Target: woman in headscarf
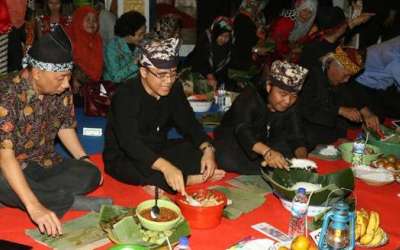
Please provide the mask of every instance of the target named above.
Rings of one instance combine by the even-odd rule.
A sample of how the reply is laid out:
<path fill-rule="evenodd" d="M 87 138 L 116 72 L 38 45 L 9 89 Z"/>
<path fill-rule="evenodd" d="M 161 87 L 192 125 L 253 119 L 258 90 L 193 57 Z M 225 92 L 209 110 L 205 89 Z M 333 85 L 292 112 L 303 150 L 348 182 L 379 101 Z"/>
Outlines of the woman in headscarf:
<path fill-rule="evenodd" d="M 195 86 L 194 87 L 195 90 L 213 90 L 219 85 L 224 83 L 228 84 L 227 67 L 231 57 L 232 35 L 232 25 L 229 18 L 220 16 L 216 18 L 210 28 L 205 33 L 204 37 L 199 42 L 195 48 L 189 56 L 189 65 L 191 66 L 192 74 L 197 75 L 195 78 L 207 79 L 207 81 L 194 81 Z M 198 86 L 201 83 L 206 86 Z"/>
<path fill-rule="evenodd" d="M 49 32 L 53 30 L 56 25 L 61 25 L 64 29 L 71 24 L 72 18 L 69 16 L 63 16 L 63 0 L 46 0 L 44 6 L 44 14 L 37 17 L 35 31 L 36 39 Z"/>
<path fill-rule="evenodd" d="M 78 87 L 90 81 L 99 81 L 101 78 L 103 70 L 103 46 L 101 37 L 98 31 L 99 30 L 98 15 L 97 11 L 93 8 L 89 6 L 85 6 L 75 10 L 71 26 L 67 30 L 73 46 L 73 58 L 75 66 L 73 74 L 74 82 L 74 87 Z"/>
<path fill-rule="evenodd" d="M 296 0 L 294 3 L 294 8 L 290 10 L 284 10 L 280 18 L 279 18 L 271 25 L 269 38 L 276 43 L 276 47 L 275 52 L 277 58 L 285 58 L 293 52 L 292 45 L 296 46 L 303 43 L 308 40 L 308 35 L 314 23 L 317 11 L 318 1 L 316 0 Z"/>
<path fill-rule="evenodd" d="M 247 70 L 253 65 L 252 54 L 252 49 L 255 48 L 259 39 L 265 39 L 265 18 L 263 12 L 263 10 L 269 1 L 270 0 L 243 0 L 243 1 L 239 9 L 239 13 L 235 16 L 233 24 L 234 36 L 234 44 L 232 54 L 231 67 L 235 69 L 243 70 Z"/>
<path fill-rule="evenodd" d="M 117 19 L 114 29 L 115 37 L 110 41 L 105 48 L 105 70 L 103 76 L 105 80 L 111 81 L 114 83 L 121 83 L 136 76 L 139 68 L 138 65 L 138 48 L 144 37 L 146 29 L 146 20 L 144 16 L 138 12 L 134 11 L 127 12 Z"/>

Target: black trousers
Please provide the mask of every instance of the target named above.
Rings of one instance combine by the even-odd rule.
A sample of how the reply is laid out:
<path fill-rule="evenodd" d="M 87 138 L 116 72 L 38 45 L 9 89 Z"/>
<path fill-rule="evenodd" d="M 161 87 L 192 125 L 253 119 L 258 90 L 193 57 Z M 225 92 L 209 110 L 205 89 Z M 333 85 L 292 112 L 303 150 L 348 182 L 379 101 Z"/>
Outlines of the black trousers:
<path fill-rule="evenodd" d="M 330 127 L 316 124 L 308 122 L 304 122 L 304 132 L 306 139 L 307 149 L 310 151 L 314 149 L 318 145 L 323 144 L 321 145 L 331 144 L 335 143 L 339 138 L 345 138 L 347 134 L 347 129 L 357 126 L 357 124 L 352 123 L 341 117 L 338 117 L 337 121 L 334 127 Z"/>
<path fill-rule="evenodd" d="M 124 155 L 119 155 L 118 158 L 110 159 L 104 159 L 106 173 L 121 182 L 133 185 L 154 185 L 159 187 L 168 192 L 174 192 L 170 186 L 167 183 L 162 173 L 158 171 L 151 169 L 151 166 L 147 166 Z M 160 153 L 161 157 L 167 160 L 182 171 L 186 183 L 188 175 L 193 175 L 200 174 L 200 168 L 201 170 L 200 161 L 202 156 L 201 151 L 194 147 L 192 143 L 180 140 L 170 140 Z"/>
<path fill-rule="evenodd" d="M 68 159 L 63 161 L 63 162 L 50 168 L 44 168 L 34 162 L 28 162 L 27 166 L 23 171 L 25 177 L 31 189 L 42 205 L 51 210 L 61 217 L 71 208 L 75 196 L 84 194 L 93 190 L 99 185 L 101 177 L 100 171 L 94 166 L 87 162 L 72 159 Z M 24 206 L 19 198 L 9 185 L 4 176 L 0 174 L 0 202 L 8 206 L 15 207 L 25 210 Z"/>

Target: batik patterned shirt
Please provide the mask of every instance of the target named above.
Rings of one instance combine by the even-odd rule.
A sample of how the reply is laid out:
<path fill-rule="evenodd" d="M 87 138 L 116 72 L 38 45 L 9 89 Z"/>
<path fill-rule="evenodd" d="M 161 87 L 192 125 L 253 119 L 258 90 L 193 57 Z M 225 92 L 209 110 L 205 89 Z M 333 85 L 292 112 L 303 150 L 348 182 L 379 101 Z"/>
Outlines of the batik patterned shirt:
<path fill-rule="evenodd" d="M 55 164 L 60 163 L 63 159 L 55 152 L 54 145 L 54 141 L 60 129 L 76 127 L 76 121 L 74 111 L 72 93 L 68 91 L 58 95 L 44 95 L 42 100 L 33 88 L 32 84 L 18 75 L 14 75 L 0 81 L 0 149 L 10 149 L 14 150 L 17 160 L 21 163 L 25 161 L 33 161 L 38 163 L 45 168 L 51 167 Z"/>

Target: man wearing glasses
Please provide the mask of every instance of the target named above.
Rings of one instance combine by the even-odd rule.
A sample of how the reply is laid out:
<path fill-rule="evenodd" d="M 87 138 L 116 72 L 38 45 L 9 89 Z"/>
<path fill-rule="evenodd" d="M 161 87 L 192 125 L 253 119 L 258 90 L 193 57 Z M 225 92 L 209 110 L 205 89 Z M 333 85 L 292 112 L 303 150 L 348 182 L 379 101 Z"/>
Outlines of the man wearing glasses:
<path fill-rule="evenodd" d="M 171 192 L 175 191 L 185 194 L 185 185 L 189 185 L 222 178 L 226 172 L 217 169 L 213 147 L 210 140 L 197 120 L 184 94 L 182 86 L 175 83 L 177 77 L 176 68 L 178 60 L 177 53 L 178 39 L 172 38 L 164 40 L 149 40 L 143 45 L 140 60 L 140 73 L 137 78 L 129 81 L 119 88 L 113 99 L 106 130 L 105 147 L 103 154 L 106 172 L 117 180 L 128 184 L 148 186 L 157 186 L 166 191 Z M 184 140 L 167 140 L 167 133 L 174 126 L 183 136 Z"/>

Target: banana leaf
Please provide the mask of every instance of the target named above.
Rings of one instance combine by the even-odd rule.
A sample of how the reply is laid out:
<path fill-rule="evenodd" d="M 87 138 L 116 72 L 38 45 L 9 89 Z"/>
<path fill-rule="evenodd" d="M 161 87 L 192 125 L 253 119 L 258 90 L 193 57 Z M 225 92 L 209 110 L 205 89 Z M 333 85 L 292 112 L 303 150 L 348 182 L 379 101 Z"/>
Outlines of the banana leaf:
<path fill-rule="evenodd" d="M 379 148 L 384 155 L 386 155 L 393 154 L 400 158 L 400 133 L 396 131 L 385 126 L 381 125 L 381 129 L 385 137 L 389 137 L 387 140 L 383 141 L 380 138 L 376 133 L 376 132 L 370 129 L 367 131 L 371 133 L 370 134 L 369 143 L 375 146 L 379 147 Z"/>
<path fill-rule="evenodd" d="M 265 192 L 255 193 L 252 190 L 245 188 L 229 187 L 221 186 L 213 186 L 208 188 L 222 192 L 226 195 L 228 199 L 232 200 L 232 204 L 225 207 L 224 212 L 224 217 L 228 218 L 233 220 L 238 218 L 242 215 L 250 212 L 259 207 L 263 205 L 265 201 Z"/>
<path fill-rule="evenodd" d="M 25 231 L 26 235 L 43 244 L 51 248 L 63 250 L 74 249 L 93 249 L 101 246 L 108 243 L 109 241 L 106 234 L 100 227 L 98 223 L 99 219 L 99 213 L 92 212 L 85 215 L 75 219 L 69 221 L 63 224 L 63 234 L 56 237 L 50 236 L 46 234 L 42 234 L 38 229 L 29 229 Z"/>
<path fill-rule="evenodd" d="M 141 226 L 135 212 L 135 208 L 129 208 L 111 205 L 106 205 L 101 208 L 99 222 L 102 228 L 108 233 L 108 237 L 114 242 L 120 244 L 137 244 L 148 248 L 149 249 L 159 249 L 166 245 L 166 236 L 172 244 L 178 242 L 181 236 L 190 236 L 190 229 L 186 220 L 184 220 L 171 230 L 163 232 L 156 232 L 145 229 Z"/>
<path fill-rule="evenodd" d="M 317 206 L 329 206 L 341 199 L 345 198 L 350 194 L 354 187 L 354 176 L 352 170 L 350 169 L 343 170 L 338 172 L 326 175 L 321 175 L 300 169 L 292 169 L 288 171 L 280 169 L 275 169 L 272 171 L 268 171 L 262 170 L 262 175 L 267 182 L 271 185 L 274 192 L 280 197 L 286 200 L 291 201 L 295 195 L 296 190 L 292 190 L 291 187 L 298 182 L 307 182 L 317 184 L 321 184 L 322 188 L 314 192 L 310 201 L 310 205 Z M 342 190 L 339 188 L 344 188 L 348 190 Z M 330 194 L 329 200 L 327 199 Z"/>

